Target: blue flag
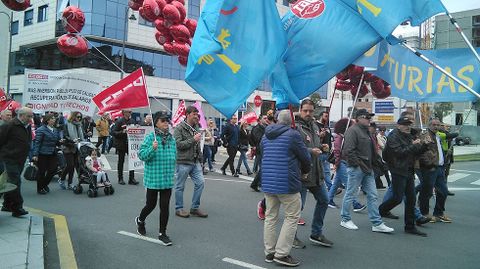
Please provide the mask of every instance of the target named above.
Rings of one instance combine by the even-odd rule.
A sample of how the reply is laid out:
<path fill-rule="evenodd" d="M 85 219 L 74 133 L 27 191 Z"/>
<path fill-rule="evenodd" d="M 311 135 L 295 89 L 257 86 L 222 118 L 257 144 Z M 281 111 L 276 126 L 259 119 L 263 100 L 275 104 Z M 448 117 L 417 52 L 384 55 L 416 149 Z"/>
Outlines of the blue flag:
<path fill-rule="evenodd" d="M 279 80 L 282 68 L 277 68 L 271 78 L 273 91 L 278 96 L 291 96 L 289 86 L 296 97 L 289 100 L 292 104 L 298 99 L 305 98 L 317 90 L 339 72 L 358 58 L 382 39 L 374 29 L 355 11 L 340 1 L 334 0 L 301 0 L 292 5 L 290 10 L 282 19 L 288 40 L 288 46 L 281 63 L 285 67 L 290 85 L 285 85 L 285 82 Z"/>
<path fill-rule="evenodd" d="M 240 1 L 230 0 L 208 0 L 203 9 L 192 44 L 189 56 L 185 81 L 209 103 L 225 116 L 230 117 L 245 101 L 267 76 L 271 72 L 285 50 L 286 44 L 286 38 L 276 6 L 275 1 L 253 0 L 244 0 Z"/>
<path fill-rule="evenodd" d="M 358 12 L 383 38 L 388 38 L 395 28 L 403 22 L 409 20 L 413 26 L 417 26 L 427 19 L 437 14 L 446 12 L 445 8 L 440 0 L 340 0 Z"/>

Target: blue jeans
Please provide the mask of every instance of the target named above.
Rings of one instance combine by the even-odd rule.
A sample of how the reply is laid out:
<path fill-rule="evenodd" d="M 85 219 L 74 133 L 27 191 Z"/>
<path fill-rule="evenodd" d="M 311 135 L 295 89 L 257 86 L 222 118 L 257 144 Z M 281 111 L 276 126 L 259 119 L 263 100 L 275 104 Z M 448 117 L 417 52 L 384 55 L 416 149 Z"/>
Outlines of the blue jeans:
<path fill-rule="evenodd" d="M 328 159 L 329 153 L 323 153 L 319 155 L 319 158 L 321 162 L 324 174 L 326 186 L 328 190 L 330 190 L 332 185 L 331 178 L 330 168 L 330 164 L 328 161 Z"/>
<path fill-rule="evenodd" d="M 208 166 L 211 171 L 213 169 L 212 160 L 212 155 L 211 146 L 205 145 L 203 149 L 203 166 L 205 166 L 205 163 L 208 162 Z"/>
<path fill-rule="evenodd" d="M 393 197 L 393 194 L 392 185 L 390 185 L 387 190 L 383 198 L 383 199 L 382 203 L 388 200 Z M 418 207 L 414 207 L 414 212 L 415 220 L 419 220 L 423 216 L 420 211 Z M 405 196 L 403 196 L 403 201 L 405 204 Z"/>
<path fill-rule="evenodd" d="M 383 223 L 378 210 L 377 200 L 378 200 L 376 187 L 374 178 L 373 171 L 367 173 L 363 172 L 359 166 L 355 167 L 347 166 L 348 179 L 346 191 L 343 201 L 341 212 L 341 216 L 343 221 L 347 221 L 351 220 L 351 211 L 352 203 L 356 194 L 358 190 L 359 186 L 362 186 L 362 190 L 366 193 L 367 197 L 367 205 L 369 218 L 373 225 L 375 226 L 379 225 Z"/>
<path fill-rule="evenodd" d="M 323 222 L 328 206 L 328 197 L 326 188 L 324 183 L 319 186 L 311 187 L 303 187 L 301 192 L 302 206 L 302 211 L 303 209 L 307 192 L 307 188 L 311 192 L 314 197 L 316 201 L 316 204 L 314 212 L 311 230 L 311 235 L 318 236 L 322 235 Z"/>
<path fill-rule="evenodd" d="M 439 166 L 431 170 L 421 170 L 421 187 L 419 197 L 419 202 L 420 210 L 423 215 L 428 215 L 429 211 L 429 201 L 433 194 L 433 187 L 435 187 L 436 193 L 436 200 L 435 207 L 433 213 L 434 216 L 442 216 L 445 209 L 445 205 L 448 192 L 447 186 L 445 181 L 444 168 L 443 166 Z"/>
<path fill-rule="evenodd" d="M 198 209 L 200 205 L 200 200 L 204 186 L 204 180 L 201 166 L 198 162 L 194 164 L 177 164 L 176 170 L 175 191 L 175 198 L 176 202 L 175 207 L 176 210 L 182 209 L 184 208 L 183 201 L 183 194 L 186 180 L 189 175 L 194 183 L 194 189 L 193 193 L 191 209 Z"/>
<path fill-rule="evenodd" d="M 247 162 L 247 157 L 246 155 L 247 151 L 241 150 L 239 150 L 240 154 L 240 157 L 237 164 L 236 170 L 239 171 L 241 167 L 242 161 L 246 169 L 248 174 L 250 174 L 252 173 Z"/>
<path fill-rule="evenodd" d="M 347 172 L 347 165 L 346 161 L 342 160 L 341 159 L 339 166 L 337 167 L 335 176 L 331 187 L 328 193 L 328 201 L 333 203 L 333 199 L 335 195 L 336 191 L 340 186 L 342 184 L 345 186 L 347 186 L 348 177 Z M 356 204 L 358 206 L 360 203 L 354 198 L 353 202 L 354 206 L 354 208 Z"/>

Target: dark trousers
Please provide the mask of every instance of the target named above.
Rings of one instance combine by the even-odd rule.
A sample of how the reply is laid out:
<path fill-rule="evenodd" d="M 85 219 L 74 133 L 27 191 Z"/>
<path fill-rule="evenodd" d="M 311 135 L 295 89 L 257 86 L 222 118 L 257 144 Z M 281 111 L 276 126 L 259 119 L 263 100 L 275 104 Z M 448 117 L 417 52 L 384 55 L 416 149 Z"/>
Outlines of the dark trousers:
<path fill-rule="evenodd" d="M 433 189 L 435 186 L 436 194 L 436 200 L 435 207 L 433 213 L 434 216 L 442 216 L 445 209 L 445 205 L 448 191 L 446 183 L 444 179 L 444 166 L 438 166 L 431 170 L 421 170 L 421 185 L 419 197 L 419 205 L 422 215 L 428 215 L 429 211 L 429 201 L 433 194 Z"/>
<path fill-rule="evenodd" d="M 75 172 L 75 168 L 76 169 L 78 173 L 78 153 L 64 153 L 64 157 L 66 162 L 66 166 L 61 176 L 61 180 L 64 181 L 68 173 L 68 184 L 72 184 L 74 172 Z"/>
<path fill-rule="evenodd" d="M 211 148 L 211 158 L 213 163 L 215 160 L 215 154 L 216 154 L 218 150 L 218 146 L 210 146 Z"/>
<path fill-rule="evenodd" d="M 57 155 L 55 154 L 53 155 L 39 155 L 38 158 L 38 169 L 36 178 L 37 184 L 37 191 L 39 191 L 47 187 L 54 175 L 57 169 Z"/>
<path fill-rule="evenodd" d="M 405 196 L 404 220 L 405 224 L 405 229 L 414 229 L 415 225 L 414 207 L 415 205 L 415 187 L 414 178 L 413 174 L 407 177 L 392 173 L 392 188 L 393 196 L 389 199 L 385 200 L 379 207 L 379 212 L 382 216 L 386 214 L 395 207 L 400 204 Z"/>
<path fill-rule="evenodd" d="M 251 188 L 257 188 L 261 186 L 261 155 L 257 155 L 255 158 L 256 161 L 258 165 L 258 171 L 255 176 L 254 179 L 251 184 Z"/>
<path fill-rule="evenodd" d="M 21 174 L 24 168 L 23 164 L 20 164 L 8 162 L 0 163 L 3 167 L 3 171 L 7 173 L 8 178 L 8 182 L 17 186 L 15 190 L 8 192 L 4 193 L 4 199 L 3 206 L 9 209 L 13 212 L 17 211 L 23 207 L 23 198 L 21 194 Z"/>
<path fill-rule="evenodd" d="M 123 171 L 125 159 L 125 155 L 129 154 L 124 150 L 117 150 L 118 158 L 117 168 L 118 180 L 123 180 Z M 129 180 L 133 180 L 134 178 L 134 172 L 135 171 L 131 170 L 129 172 Z"/>
<path fill-rule="evenodd" d="M 160 225 L 159 232 L 165 234 L 168 221 L 169 217 L 169 208 L 170 200 L 172 189 L 165 189 L 161 190 L 153 189 L 147 189 L 146 196 L 146 204 L 140 213 L 139 220 L 143 222 L 151 212 L 155 209 L 157 202 L 157 197 L 160 196 L 159 202 L 160 214 L 159 221 Z"/>
<path fill-rule="evenodd" d="M 223 165 L 221 169 L 225 171 L 228 165 L 233 176 L 234 173 L 235 175 L 234 161 L 237 151 L 237 147 L 235 146 L 228 146 L 227 148 L 228 158 Z"/>
<path fill-rule="evenodd" d="M 105 137 L 98 137 L 98 140 L 96 144 L 96 148 L 99 148 L 100 145 L 102 145 L 102 148 L 101 153 L 104 154 L 105 154 L 107 146 L 108 146 L 107 144 L 108 136 L 103 136 Z"/>
<path fill-rule="evenodd" d="M 375 173 L 374 176 L 375 176 L 375 180 L 376 186 L 377 188 L 382 187 L 384 187 L 383 183 L 381 179 L 381 175 Z M 384 175 L 387 181 L 388 186 L 392 185 L 391 184 L 390 175 L 389 177 L 389 172 L 387 171 L 386 170 Z"/>

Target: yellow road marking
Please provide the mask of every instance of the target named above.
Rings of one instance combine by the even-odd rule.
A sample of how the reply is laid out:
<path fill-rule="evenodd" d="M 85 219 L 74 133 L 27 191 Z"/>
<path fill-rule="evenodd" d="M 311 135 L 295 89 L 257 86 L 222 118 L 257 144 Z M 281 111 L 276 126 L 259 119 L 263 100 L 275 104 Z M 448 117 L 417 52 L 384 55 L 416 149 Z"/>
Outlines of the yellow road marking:
<path fill-rule="evenodd" d="M 54 214 L 37 209 L 32 208 L 28 208 L 28 212 L 29 211 L 35 214 L 50 218 L 54 220 L 56 234 L 58 253 L 59 253 L 60 267 L 67 269 L 78 269 L 72 244 L 70 236 L 67 222 L 66 217 L 62 215 Z"/>

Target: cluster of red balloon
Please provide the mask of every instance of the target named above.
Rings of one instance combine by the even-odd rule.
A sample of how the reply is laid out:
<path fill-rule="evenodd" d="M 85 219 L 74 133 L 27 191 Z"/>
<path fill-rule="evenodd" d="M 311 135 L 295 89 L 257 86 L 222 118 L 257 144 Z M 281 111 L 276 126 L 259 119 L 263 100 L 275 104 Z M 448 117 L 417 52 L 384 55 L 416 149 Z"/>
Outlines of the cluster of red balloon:
<path fill-rule="evenodd" d="M 380 78 L 370 73 L 364 71 L 364 67 L 353 65 L 349 65 L 349 66 L 336 75 L 337 81 L 335 87 L 337 90 L 344 91 L 350 91 L 353 96 L 355 96 L 357 92 L 361 78 L 362 74 L 364 74 L 364 78 L 359 92 L 358 97 L 361 98 L 368 94 L 370 89 L 373 96 L 379 99 L 385 99 L 391 95 L 391 85 Z"/>
<path fill-rule="evenodd" d="M 26 10 L 29 6 L 30 8 L 30 0 L 2 0 L 3 4 L 8 8 L 14 11 L 21 11 Z"/>
<path fill-rule="evenodd" d="M 13 115 L 15 115 L 15 111 L 22 106 L 21 105 L 21 104 L 10 98 L 5 92 L 3 88 L 0 88 L 0 111 L 9 110 L 11 111 Z"/>
<path fill-rule="evenodd" d="M 57 42 L 57 46 L 61 52 L 65 54 L 66 56 L 76 58 L 85 56 L 88 52 L 88 47 L 86 39 L 78 33 L 82 30 L 85 23 L 85 16 L 83 12 L 78 7 L 70 6 L 65 8 L 62 15 L 62 23 L 65 29 L 68 33 L 63 35 L 58 38 Z"/>
<path fill-rule="evenodd" d="M 134 10 L 138 10 L 140 15 L 146 20 L 154 23 L 157 30 L 155 34 L 155 38 L 159 44 L 163 46 L 164 51 L 172 55 L 177 55 L 179 63 L 186 67 L 191 44 L 197 25 L 197 21 L 192 19 L 186 19 L 186 12 L 184 0 L 129 0 L 129 7 Z"/>

